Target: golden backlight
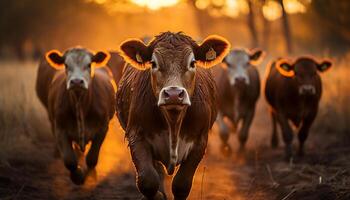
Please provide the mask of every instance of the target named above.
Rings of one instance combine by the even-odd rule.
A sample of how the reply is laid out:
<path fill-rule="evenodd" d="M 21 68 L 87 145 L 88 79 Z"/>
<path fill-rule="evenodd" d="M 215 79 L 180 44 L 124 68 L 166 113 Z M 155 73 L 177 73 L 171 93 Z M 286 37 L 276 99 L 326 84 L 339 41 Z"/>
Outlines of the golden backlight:
<path fill-rule="evenodd" d="M 131 2 L 143 7 L 146 7 L 152 10 L 157 10 L 163 7 L 168 7 L 176 5 L 181 0 L 131 0 Z"/>

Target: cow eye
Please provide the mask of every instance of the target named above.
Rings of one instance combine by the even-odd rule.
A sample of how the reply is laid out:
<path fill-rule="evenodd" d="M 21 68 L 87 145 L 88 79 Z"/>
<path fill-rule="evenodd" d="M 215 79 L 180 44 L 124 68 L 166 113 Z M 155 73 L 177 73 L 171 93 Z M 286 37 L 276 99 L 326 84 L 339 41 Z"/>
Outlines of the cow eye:
<path fill-rule="evenodd" d="M 157 67 L 157 65 L 155 61 L 151 61 L 151 65 L 152 69 L 156 69 Z"/>
<path fill-rule="evenodd" d="M 194 59 L 192 62 L 191 60 L 190 67 L 191 68 L 193 68 L 191 69 L 195 68 L 196 61 Z"/>

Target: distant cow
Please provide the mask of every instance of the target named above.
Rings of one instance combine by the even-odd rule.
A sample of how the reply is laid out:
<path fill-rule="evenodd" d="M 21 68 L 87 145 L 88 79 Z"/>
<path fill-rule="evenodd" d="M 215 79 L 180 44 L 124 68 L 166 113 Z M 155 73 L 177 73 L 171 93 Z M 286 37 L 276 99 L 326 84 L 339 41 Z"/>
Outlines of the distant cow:
<path fill-rule="evenodd" d="M 316 116 L 318 110 L 318 106 L 322 92 L 322 86 L 321 79 L 318 72 L 323 72 L 329 69 L 332 65 L 330 61 L 325 60 L 321 62 L 316 62 L 312 57 L 301 57 L 292 62 L 290 62 L 285 59 L 279 59 L 271 64 L 266 82 L 265 91 L 266 98 L 271 107 L 271 113 L 273 125 L 272 136 L 272 147 L 278 147 L 277 122 L 281 127 L 285 144 L 286 159 L 290 159 L 292 156 L 292 146 L 293 132 L 289 123 L 289 119 L 299 129 L 298 136 L 300 144 L 299 151 L 299 155 L 304 155 L 304 143 L 308 135 L 309 130 Z"/>
<path fill-rule="evenodd" d="M 78 159 L 75 153 L 73 146 L 79 146 L 81 151 L 84 152 L 86 144 L 90 141 L 92 142 L 91 147 L 86 157 L 86 163 L 90 171 L 93 170 L 97 163 L 100 148 L 108 129 L 108 125 L 115 112 L 115 84 L 109 71 L 106 67 L 96 68 L 106 64 L 109 58 L 109 53 L 103 52 L 99 52 L 95 54 L 83 48 L 73 48 L 66 51 L 63 55 L 58 50 L 52 50 L 46 54 L 46 59 L 41 62 L 39 66 L 36 87 L 37 94 L 39 98 L 48 111 L 49 117 L 58 148 L 63 158 L 65 166 L 71 172 L 71 180 L 78 185 L 84 182 L 87 171 L 78 165 Z"/>
<path fill-rule="evenodd" d="M 113 75 L 113 77 L 116 83 L 118 84 L 119 80 L 120 81 L 122 74 L 125 63 L 125 62 L 122 56 L 118 55 L 120 54 L 114 51 L 110 51 L 110 58 L 107 64 L 107 66 L 111 71 Z"/>
<path fill-rule="evenodd" d="M 248 134 L 251 123 L 254 116 L 256 103 L 260 93 L 260 80 L 258 71 L 254 65 L 258 64 L 262 59 L 264 51 L 258 50 L 232 49 L 223 62 L 214 68 L 214 75 L 218 90 L 219 111 L 217 121 L 219 128 L 219 133 L 223 143 L 222 148 L 223 153 L 226 155 L 231 152 L 231 149 L 227 142 L 228 142 L 230 131 L 225 122 L 223 117 L 227 117 L 231 122 L 233 126 L 232 132 L 235 132 L 239 122 L 242 121 L 242 125 L 239 131 L 240 150 L 243 150 L 248 137 Z"/>
<path fill-rule="evenodd" d="M 119 89 L 117 93 L 117 115 L 123 128 L 126 132 L 126 137 L 129 143 L 132 159 L 137 171 L 137 185 L 141 193 L 148 199 L 166 199 L 163 182 L 164 174 L 162 164 L 165 166 L 168 174 L 173 174 L 176 166 L 181 165 L 173 180 L 172 189 L 175 199 L 186 199 L 189 194 L 192 184 L 192 180 L 196 169 L 204 154 L 207 144 L 209 130 L 216 119 L 217 111 L 215 82 L 209 68 L 220 62 L 227 53 L 230 45 L 225 39 L 217 36 L 210 36 L 199 46 L 192 38 L 182 33 L 165 32 L 157 36 L 147 46 L 140 40 L 133 39 L 125 41 L 120 48 L 126 61 L 130 63 L 126 67 L 119 85 Z"/>

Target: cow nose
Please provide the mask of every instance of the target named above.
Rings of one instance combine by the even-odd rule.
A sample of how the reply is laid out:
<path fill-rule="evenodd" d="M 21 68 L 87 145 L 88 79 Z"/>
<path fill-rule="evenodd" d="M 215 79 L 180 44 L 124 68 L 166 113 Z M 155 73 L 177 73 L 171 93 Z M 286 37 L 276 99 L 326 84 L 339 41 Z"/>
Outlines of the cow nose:
<path fill-rule="evenodd" d="M 243 77 L 236 77 L 235 80 L 237 83 L 245 83 L 246 79 Z"/>
<path fill-rule="evenodd" d="M 185 94 L 185 90 L 182 88 L 174 87 L 170 87 L 165 89 L 164 88 L 163 95 L 164 100 L 168 103 L 181 103 L 184 99 Z"/>
<path fill-rule="evenodd" d="M 72 79 L 70 82 L 71 86 L 77 86 L 82 87 L 84 83 L 85 82 L 81 79 Z"/>
<path fill-rule="evenodd" d="M 314 86 L 312 85 L 303 85 L 299 90 L 300 94 L 305 95 L 312 95 L 316 93 L 316 90 Z"/>

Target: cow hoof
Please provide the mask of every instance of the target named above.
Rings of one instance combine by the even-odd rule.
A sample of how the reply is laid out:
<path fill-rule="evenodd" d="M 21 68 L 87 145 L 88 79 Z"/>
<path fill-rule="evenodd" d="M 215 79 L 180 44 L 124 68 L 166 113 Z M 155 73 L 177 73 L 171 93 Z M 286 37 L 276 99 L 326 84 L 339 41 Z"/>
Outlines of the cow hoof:
<path fill-rule="evenodd" d="M 222 144 L 224 145 L 221 145 L 221 153 L 226 157 L 228 157 L 232 155 L 232 150 L 230 146 L 231 145 L 226 144 Z"/>
<path fill-rule="evenodd" d="M 70 177 L 73 183 L 77 185 L 81 185 L 84 184 L 85 180 L 85 173 L 82 168 L 78 167 L 75 171 L 70 173 Z"/>

